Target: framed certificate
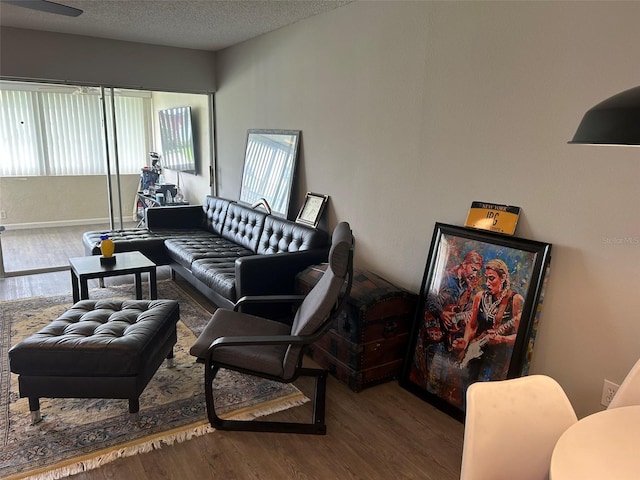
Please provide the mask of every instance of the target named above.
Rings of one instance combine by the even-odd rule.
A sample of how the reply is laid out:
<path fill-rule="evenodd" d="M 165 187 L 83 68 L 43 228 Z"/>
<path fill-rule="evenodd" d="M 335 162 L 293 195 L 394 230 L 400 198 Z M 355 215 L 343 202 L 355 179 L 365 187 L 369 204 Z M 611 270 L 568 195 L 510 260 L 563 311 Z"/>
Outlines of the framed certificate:
<path fill-rule="evenodd" d="M 315 228 L 317 226 L 322 214 L 329 197 L 328 195 L 324 195 L 308 192 L 302 206 L 296 219 L 296 222 L 309 225 Z"/>

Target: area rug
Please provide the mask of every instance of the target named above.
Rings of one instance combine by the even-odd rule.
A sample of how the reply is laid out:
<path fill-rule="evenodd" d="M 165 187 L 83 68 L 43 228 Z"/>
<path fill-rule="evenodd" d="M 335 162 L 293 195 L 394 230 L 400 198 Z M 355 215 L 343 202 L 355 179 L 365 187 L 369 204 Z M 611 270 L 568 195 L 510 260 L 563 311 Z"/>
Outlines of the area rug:
<path fill-rule="evenodd" d="M 38 297 L 0 303 L 0 478 L 11 479 L 27 478 L 42 479 L 56 479 L 94 468 L 119 458 L 149 451 L 214 431 L 207 422 L 203 382 L 203 365 L 195 363 L 187 351 L 211 315 L 171 280 L 158 283 L 159 298 L 179 300 L 181 320 L 178 324 L 178 342 L 174 349 L 175 369 L 161 366 L 141 396 L 138 423 L 129 419 L 128 400 L 91 399 L 41 399 L 42 422 L 31 426 L 27 398 L 19 398 L 17 375 L 10 373 L 7 354 L 10 346 L 38 330 L 72 305 L 71 296 Z M 305 403 L 308 399 L 295 387 L 221 370 L 214 387 L 221 416 L 228 418 L 252 419 Z M 91 290 L 90 298 L 132 298 L 134 287 L 130 285 Z"/>

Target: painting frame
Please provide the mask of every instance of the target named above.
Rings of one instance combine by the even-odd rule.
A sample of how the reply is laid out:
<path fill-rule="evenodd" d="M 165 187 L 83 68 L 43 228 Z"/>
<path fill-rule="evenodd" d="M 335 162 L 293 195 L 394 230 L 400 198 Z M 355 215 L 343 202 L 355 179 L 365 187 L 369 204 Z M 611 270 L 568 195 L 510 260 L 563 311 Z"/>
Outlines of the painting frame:
<path fill-rule="evenodd" d="M 527 374 L 551 257 L 551 244 L 476 229 L 437 222 L 434 229 L 407 350 L 399 380 L 400 386 L 460 421 L 464 421 L 466 388 L 473 382 L 513 378 Z"/>

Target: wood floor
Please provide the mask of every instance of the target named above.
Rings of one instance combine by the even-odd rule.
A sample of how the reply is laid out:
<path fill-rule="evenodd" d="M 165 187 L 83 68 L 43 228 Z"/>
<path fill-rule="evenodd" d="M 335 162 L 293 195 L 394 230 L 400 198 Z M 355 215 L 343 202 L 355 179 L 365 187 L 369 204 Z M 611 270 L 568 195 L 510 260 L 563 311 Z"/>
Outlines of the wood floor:
<path fill-rule="evenodd" d="M 98 469 L 73 476 L 79 480 L 216 478 L 225 479 L 397 479 L 455 480 L 459 478 L 463 431 L 462 425 L 400 387 L 393 381 L 355 393 L 330 376 L 327 397 L 327 436 L 321 436 L 219 431 L 172 446 L 112 462 Z M 0 300 L 69 292 L 71 287 L 67 271 L 0 279 Z M 309 404 L 270 416 L 274 420 L 307 421 L 312 417 Z M 61 232 L 54 232 L 69 249 L 75 241 L 79 243 L 79 251 L 73 251 L 71 256 L 84 255 L 78 232 L 70 234 L 74 239 L 65 238 Z M 29 236 L 23 231 L 20 242 L 25 251 L 29 251 Z M 309 396 L 309 383 L 299 380 L 295 385 Z M 115 283 L 133 282 L 125 277 L 112 277 L 105 280 Z M 168 268 L 159 269 L 159 278 L 169 277 Z M 196 292 L 192 292 L 208 308 L 213 307 Z M 39 231 L 38 241 L 47 236 L 46 231 Z M 26 268 L 19 265 L 15 269 Z"/>
<path fill-rule="evenodd" d="M 51 267 L 68 266 L 68 258 L 85 255 L 82 239 L 83 232 L 95 230 L 109 230 L 109 224 L 99 224 L 97 225 L 87 225 L 16 230 L 8 230 L 2 233 L 1 237 L 5 268 L 7 272 Z"/>

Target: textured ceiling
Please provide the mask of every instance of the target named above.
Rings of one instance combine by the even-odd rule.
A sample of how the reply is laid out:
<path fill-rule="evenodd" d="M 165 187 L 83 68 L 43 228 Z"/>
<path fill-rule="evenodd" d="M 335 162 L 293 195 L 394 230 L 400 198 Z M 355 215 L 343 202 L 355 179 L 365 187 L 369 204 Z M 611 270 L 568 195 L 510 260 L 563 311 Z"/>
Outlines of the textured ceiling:
<path fill-rule="evenodd" d="M 36 11 L 0 1 L 0 26 L 5 26 L 89 36 L 176 47 L 215 51 L 294 23 L 300 20 L 348 4 L 351 0 L 267 0 L 249 1 L 241 0 L 229 1 L 207 0 L 55 0 L 59 3 L 85 11 L 79 17 L 69 17 Z"/>

